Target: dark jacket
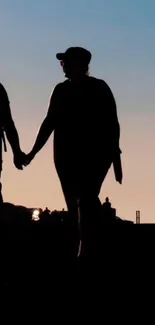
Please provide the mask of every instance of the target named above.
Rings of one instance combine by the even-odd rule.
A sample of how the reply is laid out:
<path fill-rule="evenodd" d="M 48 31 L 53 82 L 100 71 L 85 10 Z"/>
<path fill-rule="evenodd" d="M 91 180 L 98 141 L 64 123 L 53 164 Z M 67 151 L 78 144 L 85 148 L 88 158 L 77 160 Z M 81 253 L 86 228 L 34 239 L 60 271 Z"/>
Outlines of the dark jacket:
<path fill-rule="evenodd" d="M 47 117 L 54 123 L 54 156 L 56 164 L 65 164 L 69 165 L 78 164 L 90 161 L 93 164 L 99 162 L 99 160 L 103 163 L 107 156 L 112 156 L 119 148 L 120 127 L 118 121 L 116 103 L 113 95 L 108 85 L 102 80 L 92 77 L 85 76 L 81 82 L 77 85 L 68 80 L 57 85 L 53 92 Z"/>

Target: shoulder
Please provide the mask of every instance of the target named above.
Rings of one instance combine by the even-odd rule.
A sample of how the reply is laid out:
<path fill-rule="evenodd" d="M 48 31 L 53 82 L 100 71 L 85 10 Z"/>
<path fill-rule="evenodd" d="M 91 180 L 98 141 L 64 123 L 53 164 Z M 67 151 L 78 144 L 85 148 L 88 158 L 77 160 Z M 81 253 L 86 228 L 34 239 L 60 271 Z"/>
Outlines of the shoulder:
<path fill-rule="evenodd" d="M 91 82 L 93 82 L 91 83 L 95 85 L 94 86 L 101 88 L 105 90 L 110 90 L 110 88 L 106 82 L 102 79 L 97 78 L 93 77 L 89 77 Z"/>
<path fill-rule="evenodd" d="M 60 95 L 63 90 L 66 86 L 67 85 L 68 85 L 67 79 L 66 81 L 58 83 L 54 88 L 52 94 L 53 95 Z"/>
<path fill-rule="evenodd" d="M 108 98 L 106 99 L 110 100 L 114 101 L 115 100 L 114 95 L 110 87 L 104 80 L 100 79 L 94 78 L 94 89 L 96 89 L 96 93 L 98 91 L 99 93 L 104 94 L 105 98 Z"/>
<path fill-rule="evenodd" d="M 7 101 L 8 102 L 9 101 L 7 93 L 3 85 L 0 83 L 0 101 Z"/>
<path fill-rule="evenodd" d="M 0 94 L 7 94 L 7 93 L 3 85 L 0 83 Z"/>
<path fill-rule="evenodd" d="M 56 90 L 60 90 L 63 89 L 70 84 L 70 82 L 68 79 L 64 81 L 57 84 L 54 89 Z"/>

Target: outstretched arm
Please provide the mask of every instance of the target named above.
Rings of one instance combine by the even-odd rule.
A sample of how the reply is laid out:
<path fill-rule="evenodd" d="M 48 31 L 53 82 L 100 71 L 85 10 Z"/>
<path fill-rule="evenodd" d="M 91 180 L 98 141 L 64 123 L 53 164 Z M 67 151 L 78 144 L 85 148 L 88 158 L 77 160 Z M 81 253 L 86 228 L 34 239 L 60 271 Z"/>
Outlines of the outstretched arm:
<path fill-rule="evenodd" d="M 51 97 L 50 104 L 48 110 L 47 115 L 43 122 L 41 126 L 34 145 L 31 151 L 27 156 L 27 163 L 25 164 L 29 164 L 30 162 L 34 157 L 43 147 L 46 143 L 52 133 L 54 129 L 56 124 L 57 114 L 57 109 L 59 105 L 60 92 L 59 90 L 60 84 L 56 86 Z"/>
<path fill-rule="evenodd" d="M 53 121 L 49 119 L 48 114 L 47 116 L 44 120 L 41 126 L 38 134 L 37 137 L 36 141 L 32 149 L 31 154 L 32 159 L 43 147 L 46 143 L 54 129 L 54 125 Z"/>
<path fill-rule="evenodd" d="M 14 164 L 16 168 L 21 170 L 23 169 L 22 164 L 23 166 L 23 160 L 25 160 L 26 156 L 21 150 L 20 145 L 18 133 L 13 120 L 10 112 L 10 118 L 8 115 L 8 118 L 5 124 L 4 125 L 4 129 L 8 140 L 12 149 L 12 150 L 14 157 Z"/>
<path fill-rule="evenodd" d="M 19 138 L 18 133 L 13 120 L 11 116 L 9 116 L 11 117 L 7 120 L 5 125 L 4 128 L 6 135 L 12 149 L 12 151 L 14 155 L 20 152 L 21 151 L 20 146 Z"/>

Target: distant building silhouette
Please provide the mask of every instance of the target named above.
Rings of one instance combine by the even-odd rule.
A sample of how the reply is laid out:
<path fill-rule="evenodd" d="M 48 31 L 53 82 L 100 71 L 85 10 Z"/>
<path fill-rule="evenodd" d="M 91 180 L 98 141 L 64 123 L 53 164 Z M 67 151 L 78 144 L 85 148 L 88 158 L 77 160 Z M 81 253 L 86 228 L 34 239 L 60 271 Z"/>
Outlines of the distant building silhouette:
<path fill-rule="evenodd" d="M 136 211 L 136 224 L 140 224 L 140 211 L 138 211 L 140 210 Z"/>

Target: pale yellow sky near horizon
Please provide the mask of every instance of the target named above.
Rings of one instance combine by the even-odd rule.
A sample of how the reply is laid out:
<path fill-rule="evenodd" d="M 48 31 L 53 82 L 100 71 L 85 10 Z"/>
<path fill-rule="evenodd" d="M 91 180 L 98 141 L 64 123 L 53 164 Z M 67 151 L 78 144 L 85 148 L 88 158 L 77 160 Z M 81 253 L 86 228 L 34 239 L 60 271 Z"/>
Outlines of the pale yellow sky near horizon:
<path fill-rule="evenodd" d="M 119 185 L 114 179 L 113 168 L 111 168 L 103 185 L 100 195 L 102 203 L 108 195 L 113 205 L 117 210 L 117 215 L 124 219 L 135 220 L 136 210 L 141 210 L 141 222 L 155 222 L 154 203 L 155 181 L 154 167 L 155 157 L 154 147 L 155 131 L 154 127 L 155 119 L 154 113 L 149 115 L 141 114 L 141 116 L 133 114 L 134 116 L 126 116 L 120 120 L 121 126 L 121 147 L 123 152 L 122 157 L 124 174 L 123 185 Z M 26 167 L 22 172 L 15 169 L 12 163 L 12 154 L 8 144 L 9 153 L 4 154 L 3 188 L 4 196 L 6 201 L 29 207 L 39 207 L 44 208 L 47 206 L 52 210 L 56 209 L 60 210 L 66 206 L 59 181 L 53 161 L 53 137 L 51 137 L 45 147 L 38 154 L 30 166 Z M 27 153 L 30 149 L 34 141 L 40 125 L 36 123 L 32 126 L 33 121 L 24 125 L 18 121 L 18 128 L 21 139 L 21 146 Z"/>

